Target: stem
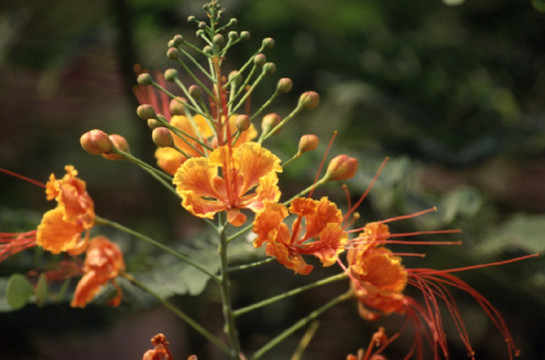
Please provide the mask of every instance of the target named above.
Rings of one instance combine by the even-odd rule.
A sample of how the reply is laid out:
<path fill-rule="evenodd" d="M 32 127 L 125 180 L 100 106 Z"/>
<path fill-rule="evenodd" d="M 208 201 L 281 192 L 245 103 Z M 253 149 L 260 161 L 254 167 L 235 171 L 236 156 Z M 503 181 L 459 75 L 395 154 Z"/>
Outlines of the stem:
<path fill-rule="evenodd" d="M 262 134 L 262 138 L 257 142 L 261 143 L 261 142 L 266 140 L 280 129 L 290 120 L 294 117 L 303 109 L 303 105 L 299 103 L 297 107 L 287 116 L 279 123 L 272 129 L 266 134 Z"/>
<path fill-rule="evenodd" d="M 227 250 L 228 244 L 225 229 L 226 231 L 226 222 L 223 221 L 223 214 L 219 213 L 218 217 L 220 222 L 223 222 L 225 225 L 219 227 L 220 244 L 219 248 L 219 252 L 221 263 L 221 270 L 220 290 L 222 302 L 222 307 L 225 326 L 224 330 L 228 337 L 230 346 L 234 353 L 231 354 L 233 359 L 240 359 L 241 349 L 235 322 L 231 300 L 228 264 Z"/>
<path fill-rule="evenodd" d="M 194 267 L 210 277 L 219 284 L 220 281 L 219 277 L 209 271 L 201 265 L 195 262 L 185 255 L 167 246 L 162 244 L 151 238 L 131 229 L 124 226 L 120 224 L 98 216 L 96 216 L 95 220 L 97 225 L 107 225 L 122 231 L 136 237 L 149 243 L 178 258 L 188 264 Z"/>
<path fill-rule="evenodd" d="M 287 206 L 289 204 L 295 199 L 302 196 L 307 194 L 312 191 L 319 186 L 322 185 L 328 181 L 329 181 L 329 179 L 325 177 L 324 177 L 319 180 L 305 189 L 298 193 L 288 200 L 283 203 L 283 205 Z"/>
<path fill-rule="evenodd" d="M 128 280 L 133 284 L 142 290 L 155 298 L 195 330 L 219 348 L 225 352 L 230 353 L 231 351 L 228 346 L 227 346 L 221 341 L 184 312 L 169 301 L 163 298 L 144 285 L 144 284 L 137 280 L 130 274 L 125 273 L 121 275 Z"/>
<path fill-rule="evenodd" d="M 353 295 L 351 290 L 345 293 L 340 295 L 319 308 L 310 313 L 305 317 L 301 319 L 288 328 L 271 340 L 257 351 L 254 354 L 252 358 L 254 360 L 258 359 L 262 356 L 268 351 L 299 329 L 319 317 L 323 313 L 330 308 L 352 297 Z"/>
<path fill-rule="evenodd" d="M 344 279 L 349 275 L 343 272 L 342 273 L 323 279 L 317 281 L 313 283 L 306 285 L 300 287 L 286 292 L 282 294 L 275 296 L 269 298 L 237 310 L 233 311 L 233 315 L 237 317 L 246 313 L 265 306 L 272 304 L 276 302 L 298 294 L 316 287 L 322 286 L 336 281 Z"/>
<path fill-rule="evenodd" d="M 273 257 L 269 257 L 252 263 L 236 266 L 232 266 L 230 267 L 225 271 L 229 272 L 233 272 L 241 270 L 244 270 L 256 267 L 271 262 L 276 258 Z"/>

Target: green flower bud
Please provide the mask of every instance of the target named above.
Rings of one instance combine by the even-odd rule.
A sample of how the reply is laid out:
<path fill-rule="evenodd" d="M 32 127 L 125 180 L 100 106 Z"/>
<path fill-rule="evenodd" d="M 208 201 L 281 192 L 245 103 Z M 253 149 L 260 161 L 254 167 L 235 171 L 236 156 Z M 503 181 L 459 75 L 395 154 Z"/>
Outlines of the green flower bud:
<path fill-rule="evenodd" d="M 176 48 L 174 47 L 170 47 L 167 51 L 166 56 L 167 54 L 167 58 L 173 60 L 177 60 L 178 58 L 178 52 Z"/>
<path fill-rule="evenodd" d="M 292 80 L 289 78 L 281 78 L 277 83 L 277 91 L 282 94 L 286 93 L 290 91 L 291 91 L 293 84 Z"/>
<path fill-rule="evenodd" d="M 230 31 L 228 34 L 228 38 L 230 41 L 234 41 L 238 39 L 239 35 L 236 31 Z"/>
<path fill-rule="evenodd" d="M 276 66 L 274 63 L 270 62 L 263 64 L 263 71 L 268 74 L 274 74 L 276 71 Z"/>
<path fill-rule="evenodd" d="M 246 41 L 250 39 L 251 36 L 249 31 L 243 31 L 240 33 L 240 37 L 242 41 Z"/>
<path fill-rule="evenodd" d="M 236 126 L 239 131 L 241 132 L 246 130 L 249 128 L 251 123 L 250 124 L 249 116 L 242 114 L 243 115 L 238 115 L 235 121 Z"/>
<path fill-rule="evenodd" d="M 172 41 L 173 41 L 175 45 L 181 45 L 183 42 L 183 36 L 179 34 L 175 35 L 172 39 Z"/>
<path fill-rule="evenodd" d="M 174 82 L 177 77 L 178 74 L 176 69 L 171 69 L 173 68 L 165 70 L 164 75 L 165 80 L 170 82 Z"/>
<path fill-rule="evenodd" d="M 272 113 L 265 115 L 262 120 L 262 124 L 261 125 L 263 133 L 266 134 L 268 133 L 281 122 L 282 118 L 277 114 L 275 113 Z M 276 135 L 280 133 L 280 129 L 273 134 Z"/>
<path fill-rule="evenodd" d="M 93 155 L 97 155 L 111 152 L 113 148 L 113 144 L 107 134 L 101 130 L 95 129 L 87 132 L 83 134 L 80 138 L 80 143 L 83 149 L 89 154 Z"/>
<path fill-rule="evenodd" d="M 152 134 L 152 139 L 155 144 L 159 147 L 171 147 L 175 144 L 174 143 L 172 135 L 168 129 L 164 127 L 158 127 L 153 129 Z"/>
<path fill-rule="evenodd" d="M 236 85 L 239 85 L 241 83 L 242 79 L 238 71 L 236 70 L 234 70 L 230 72 L 228 78 L 229 81 L 233 81 Z"/>
<path fill-rule="evenodd" d="M 196 21 L 196 17 L 194 15 L 190 15 L 189 17 L 188 15 L 187 21 L 190 22 L 194 22 Z"/>
<path fill-rule="evenodd" d="M 207 46 L 203 47 L 203 51 L 205 54 L 210 56 L 214 54 L 213 53 L 212 49 L 209 45 L 205 45 Z"/>
<path fill-rule="evenodd" d="M 148 119 L 147 120 L 147 124 L 149 128 L 153 130 L 154 129 L 158 127 L 164 126 L 156 119 L 154 118 L 150 118 Z"/>
<path fill-rule="evenodd" d="M 156 112 L 152 105 L 148 104 L 138 105 L 136 112 L 139 118 L 143 120 L 146 120 L 150 118 L 155 118 L 156 116 Z"/>
<path fill-rule="evenodd" d="M 203 37 L 205 35 L 205 31 L 201 29 L 200 29 L 196 31 L 196 36 L 199 37 Z"/>
<path fill-rule="evenodd" d="M 151 85 L 153 80 L 152 79 L 151 75 L 148 73 L 143 73 L 137 76 L 137 83 L 140 85 Z"/>
<path fill-rule="evenodd" d="M 215 45 L 221 46 L 223 45 L 225 41 L 224 40 L 224 36 L 221 34 L 215 34 L 212 40 Z"/>
<path fill-rule="evenodd" d="M 254 64 L 257 66 L 263 66 L 266 62 L 266 57 L 264 54 L 260 53 L 261 54 L 257 54 L 254 58 Z"/>
<path fill-rule="evenodd" d="M 234 18 L 231 18 L 228 23 L 227 26 L 234 26 L 238 25 L 238 19 Z"/>
<path fill-rule="evenodd" d="M 307 110 L 311 110 L 317 107 L 319 103 L 319 95 L 317 92 L 313 91 L 308 91 L 301 94 L 301 95 L 299 99 L 299 105 L 303 107 L 303 109 Z"/>
<path fill-rule="evenodd" d="M 275 46 L 275 42 L 273 38 L 268 37 L 268 38 L 263 39 L 262 44 L 262 46 L 266 49 L 271 49 Z"/>
<path fill-rule="evenodd" d="M 186 100 L 185 98 L 181 97 L 175 97 L 177 98 L 173 99 L 169 102 L 169 106 L 170 112 L 173 115 L 183 115 L 185 112 L 185 108 L 184 104 Z"/>
<path fill-rule="evenodd" d="M 200 21 L 198 24 L 198 28 L 200 29 L 204 29 L 206 26 L 206 22 L 204 21 Z"/>
<path fill-rule="evenodd" d="M 202 91 L 200 87 L 197 85 L 191 85 L 188 89 L 189 94 L 192 98 L 196 99 L 200 99 L 202 95 Z"/>

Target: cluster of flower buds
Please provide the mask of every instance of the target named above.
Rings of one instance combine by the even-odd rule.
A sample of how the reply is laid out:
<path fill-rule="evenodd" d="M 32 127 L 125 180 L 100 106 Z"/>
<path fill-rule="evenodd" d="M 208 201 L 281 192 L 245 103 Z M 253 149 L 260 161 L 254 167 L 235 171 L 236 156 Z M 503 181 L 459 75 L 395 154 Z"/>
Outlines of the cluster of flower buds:
<path fill-rule="evenodd" d="M 119 160 L 124 159 L 123 153 L 130 153 L 130 148 L 126 138 L 118 134 L 113 134 L 109 135 L 102 130 L 94 129 L 83 134 L 80 138 L 80 143 L 83 149 L 88 153 L 92 155 L 102 155 L 105 159 L 112 160 Z"/>

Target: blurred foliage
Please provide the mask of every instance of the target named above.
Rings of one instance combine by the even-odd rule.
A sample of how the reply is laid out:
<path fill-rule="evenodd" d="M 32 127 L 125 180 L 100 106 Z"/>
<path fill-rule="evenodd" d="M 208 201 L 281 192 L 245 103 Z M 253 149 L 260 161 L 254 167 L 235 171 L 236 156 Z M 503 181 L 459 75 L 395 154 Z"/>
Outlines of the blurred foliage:
<path fill-rule="evenodd" d="M 398 232 L 460 227 L 464 245 L 455 249 L 415 247 L 414 252 L 427 252 L 428 258 L 414 262 L 446 267 L 463 266 L 539 251 L 545 247 L 545 73 L 545 18 L 543 1 L 361 0 L 224 0 L 227 16 L 239 18 L 240 30 L 251 30 L 250 46 L 234 48 L 232 58 L 247 58 L 264 37 L 273 36 L 277 45 L 267 56 L 278 65 L 278 75 L 294 79 L 294 93 L 314 88 L 323 96 L 319 108 L 287 126 L 281 139 L 270 141 L 286 159 L 295 151 L 299 134 L 316 132 L 323 141 L 319 149 L 286 170 L 282 185 L 287 195 L 310 183 L 333 129 L 340 130 L 333 152 L 345 152 L 360 159 L 361 173 L 348 185 L 355 200 L 366 188 L 385 155 L 392 158 L 360 210 L 364 221 L 397 216 L 436 206 L 439 212 L 392 225 Z M 149 69 L 164 69 L 172 65 L 164 56 L 167 41 L 177 32 L 191 38 L 193 29 L 184 22 L 189 14 L 202 15 L 200 1 L 189 0 L 23 1 L 0 4 L 0 166 L 45 182 L 50 172 L 60 172 L 65 163 L 73 163 L 87 182 L 100 214 L 129 224 L 143 232 L 193 249 L 205 235 L 167 194 L 132 166 L 91 157 L 79 150 L 78 136 L 91 127 L 125 134 L 135 154 L 153 163 L 148 129 L 134 114 L 135 103 L 130 90 L 133 64 L 138 63 Z M 545 355 L 539 337 L 545 318 L 545 261 L 538 259 L 514 266 L 464 274 L 465 279 L 502 307 L 526 359 L 542 359 Z M 42 189 L 2 175 L 0 179 L 0 224 L 3 231 L 29 230 L 47 208 Z M 195 279 L 134 241 L 120 237 L 129 267 L 150 269 L 140 275 L 164 294 L 184 294 L 180 289 L 170 289 L 165 279 L 193 279 L 185 288 L 191 294 L 202 292 L 206 279 Z M 355 349 L 375 330 L 365 329 L 351 308 L 329 316 L 353 331 L 347 340 Z M 261 277 L 267 288 L 294 285 L 298 280 L 279 267 L 267 266 L 266 271 L 251 273 Z M 501 354 L 496 336 L 485 331 L 475 340 L 485 359 Z M 287 113 L 297 100 L 288 96 L 278 99 L 276 112 Z M 247 342 L 259 342 L 273 330 L 275 325 L 247 335 Z M 253 96 L 256 105 L 273 93 L 273 81 Z M 318 193 L 345 199 L 338 185 L 321 188 Z M 256 297 L 256 288 L 240 286 L 238 300 Z M 1 275 L 14 271 L 15 261 L 0 264 Z M 198 312 L 207 306 L 178 296 Z M 310 306 L 316 300 L 293 300 L 293 306 Z M 317 351 L 339 358 L 332 345 Z M 315 341 L 321 343 L 333 332 L 325 330 Z M 27 268 L 35 258 L 30 254 L 21 261 Z M 150 301 L 127 293 L 147 307 Z M 6 309 L 5 297 L 0 290 L 0 308 Z M 39 318 L 24 323 L 40 328 Z M 3 276 L 0 286 L 4 290 L 9 281 Z M 248 252 L 241 243 L 240 257 Z M 197 251 L 195 256 L 204 256 L 207 251 Z M 205 294 L 212 303 L 215 294 Z"/>

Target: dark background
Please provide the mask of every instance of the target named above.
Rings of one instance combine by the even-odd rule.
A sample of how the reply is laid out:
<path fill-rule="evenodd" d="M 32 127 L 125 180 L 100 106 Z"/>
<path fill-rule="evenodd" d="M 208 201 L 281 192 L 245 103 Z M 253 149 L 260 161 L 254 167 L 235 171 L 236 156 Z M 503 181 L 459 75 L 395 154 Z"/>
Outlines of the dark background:
<path fill-rule="evenodd" d="M 276 40 L 275 48 L 267 52 L 268 60 L 276 63 L 278 71 L 252 98 L 254 109 L 271 95 L 276 79 L 286 76 L 294 80 L 294 90 L 276 101 L 274 110 L 285 116 L 296 103 L 299 92 L 311 89 L 321 93 L 320 107 L 295 119 L 270 144 L 284 160 L 293 154 L 300 134 L 316 132 L 324 145 L 335 129 L 340 131 L 330 156 L 343 152 L 360 159 L 360 174 L 348 184 L 355 199 L 364 190 L 384 155 L 392 159 L 361 211 L 366 222 L 438 206 L 438 213 L 394 225 L 396 231 L 462 228 L 463 247 L 412 249 L 428 255 L 426 259 L 406 259 L 407 267 L 448 268 L 497 261 L 544 250 L 545 222 L 545 13 L 536 11 L 529 0 L 481 0 L 450 7 L 438 0 L 319 0 L 235 0 L 222 2 L 227 16 L 239 18 L 238 30 L 250 30 L 251 40 L 230 52 L 227 66 L 244 61 L 269 35 Z M 44 182 L 52 171 L 61 177 L 65 164 L 75 164 L 95 201 L 97 213 L 133 227 L 156 238 L 186 240 L 201 231 L 173 198 L 133 165 L 92 157 L 81 150 L 78 136 L 92 127 L 126 136 L 134 154 L 153 164 L 153 147 L 147 127 L 135 114 L 133 64 L 160 71 L 175 65 L 165 58 L 166 42 L 177 32 L 191 38 L 195 28 L 185 20 L 191 13 L 204 20 L 201 1 L 139 0 L 59 1 L 23 1 L 0 7 L 0 166 Z M 144 308 L 126 303 L 115 310 L 93 305 L 84 311 L 70 309 L 65 303 L 38 308 L 32 304 L 19 311 L 0 313 L 1 359 L 139 359 L 155 332 L 165 332 L 177 360 L 194 353 L 203 359 L 216 359 L 220 355 L 166 310 L 147 304 Z M 505 317 L 524 359 L 544 359 L 545 277 L 542 258 L 519 263 L 459 275 L 491 300 Z M 403 319 L 394 316 L 369 325 L 358 317 L 354 302 L 332 309 L 324 316 L 306 357 L 340 359 L 366 345 L 379 324 L 393 335 Z M 346 288 L 346 284 L 336 284 L 241 318 L 241 334 L 245 345 L 252 350 L 286 326 Z M 49 207 L 41 188 L 0 174 L 0 222 L 3 231 L 22 231 L 34 228 Z M 236 303 L 242 305 L 309 281 L 271 263 L 259 271 L 235 279 Z M 456 295 L 479 360 L 507 358 L 502 337 L 471 299 Z M 286 170 L 280 183 L 287 195 L 310 185 L 325 145 Z M 201 303 L 184 295 L 174 298 L 190 313 L 220 333 L 221 323 L 217 294 L 207 290 Z M 134 241 L 115 233 L 127 252 L 129 268 L 149 263 Z M 29 261 L 23 256 L 0 263 L 0 276 L 28 270 Z M 287 359 L 299 341 L 294 335 L 276 352 L 267 355 L 266 359 Z M 393 360 L 403 355 L 410 346 L 410 336 L 395 343 L 387 353 Z M 467 358 L 454 330 L 451 347 L 453 359 Z M 320 191 L 344 202 L 338 183 Z"/>

